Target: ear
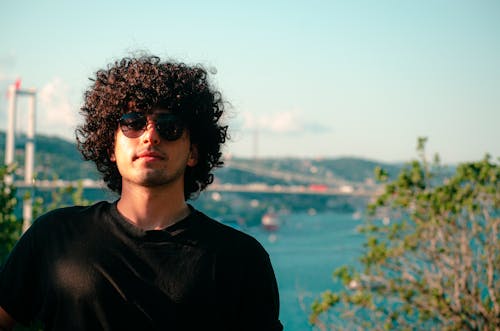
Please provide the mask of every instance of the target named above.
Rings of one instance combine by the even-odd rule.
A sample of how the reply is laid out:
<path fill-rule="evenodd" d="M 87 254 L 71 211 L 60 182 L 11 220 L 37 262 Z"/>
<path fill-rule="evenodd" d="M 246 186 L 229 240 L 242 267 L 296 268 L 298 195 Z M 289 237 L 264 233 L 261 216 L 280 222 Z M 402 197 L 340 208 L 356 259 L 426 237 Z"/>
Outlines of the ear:
<path fill-rule="evenodd" d="M 108 153 L 110 161 L 115 162 L 116 162 L 115 149 L 116 144 L 117 136 L 119 130 L 117 130 L 114 137 L 114 140 L 108 150 Z"/>
<path fill-rule="evenodd" d="M 187 162 L 187 166 L 193 167 L 197 165 L 198 161 L 198 150 L 197 145 L 193 144 L 191 144 L 189 156 Z"/>

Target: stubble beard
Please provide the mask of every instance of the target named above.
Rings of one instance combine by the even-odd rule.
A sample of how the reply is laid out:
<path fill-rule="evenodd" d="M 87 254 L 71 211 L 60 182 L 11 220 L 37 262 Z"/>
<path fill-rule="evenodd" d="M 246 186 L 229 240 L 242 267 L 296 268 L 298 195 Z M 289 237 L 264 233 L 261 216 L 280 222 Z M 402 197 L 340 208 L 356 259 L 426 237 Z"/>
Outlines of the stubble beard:
<path fill-rule="evenodd" d="M 124 180 L 135 186 L 135 185 L 150 188 L 158 188 L 172 185 L 184 180 L 184 176 L 188 161 L 187 159 L 183 162 L 177 163 L 175 162 L 168 167 L 165 165 L 161 166 L 157 165 L 139 165 L 132 168 L 132 173 L 129 173 L 130 176 L 123 177 L 122 173 L 122 180 Z"/>
<path fill-rule="evenodd" d="M 142 186 L 151 188 L 171 185 L 171 184 L 183 179 L 184 175 L 184 169 L 179 169 L 172 173 L 168 173 L 165 169 L 151 169 L 142 174 L 138 180 L 138 184 L 142 185 Z"/>

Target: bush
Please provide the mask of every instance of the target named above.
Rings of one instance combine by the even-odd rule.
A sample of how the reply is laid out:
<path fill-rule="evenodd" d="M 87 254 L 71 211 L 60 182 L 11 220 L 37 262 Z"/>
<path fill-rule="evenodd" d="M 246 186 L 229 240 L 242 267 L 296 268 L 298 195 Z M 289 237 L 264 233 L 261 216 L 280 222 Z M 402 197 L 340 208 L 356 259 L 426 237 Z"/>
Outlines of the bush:
<path fill-rule="evenodd" d="M 362 270 L 358 271 L 353 266 L 343 266 L 335 271 L 334 277 L 347 287 L 338 293 L 327 291 L 313 303 L 310 320 L 318 329 L 401 330 L 500 330 L 500 166 L 487 155 L 482 161 L 460 164 L 453 175 L 447 178 L 440 176 L 440 168 L 438 159 L 432 166 L 428 164 L 424 154 L 425 139 L 419 139 L 420 159 L 409 164 L 400 173 L 397 179 L 386 184 L 384 192 L 368 207 L 369 219 L 361 229 L 367 236 L 364 253 L 360 259 Z M 381 169 L 376 169 L 378 180 L 387 180 L 387 173 Z"/>

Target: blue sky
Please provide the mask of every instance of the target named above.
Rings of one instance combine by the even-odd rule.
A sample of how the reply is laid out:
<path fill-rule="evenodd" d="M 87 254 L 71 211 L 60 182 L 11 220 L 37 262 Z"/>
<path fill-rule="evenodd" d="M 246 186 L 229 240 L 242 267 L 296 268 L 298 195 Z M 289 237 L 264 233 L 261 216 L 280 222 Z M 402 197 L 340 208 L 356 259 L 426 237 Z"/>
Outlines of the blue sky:
<path fill-rule="evenodd" d="M 446 164 L 480 159 L 487 153 L 500 157 L 500 1 L 383 1 L 147 1 L 63 1 L 21 0 L 0 2 L 0 130 L 6 127 L 6 88 L 19 76 L 23 86 L 38 89 L 37 128 L 41 133 L 72 138 L 83 94 L 93 73 L 116 59 L 141 51 L 190 63 L 200 63 L 217 70 L 212 80 L 230 103 L 228 121 L 232 138 L 225 151 L 235 156 L 271 156 L 326 157 L 355 156 L 391 162 L 414 159 L 417 136 L 427 136 L 429 153 L 438 153 Z M 20 118 L 18 126 L 21 131 L 26 102 L 21 100 L 19 106 Z"/>

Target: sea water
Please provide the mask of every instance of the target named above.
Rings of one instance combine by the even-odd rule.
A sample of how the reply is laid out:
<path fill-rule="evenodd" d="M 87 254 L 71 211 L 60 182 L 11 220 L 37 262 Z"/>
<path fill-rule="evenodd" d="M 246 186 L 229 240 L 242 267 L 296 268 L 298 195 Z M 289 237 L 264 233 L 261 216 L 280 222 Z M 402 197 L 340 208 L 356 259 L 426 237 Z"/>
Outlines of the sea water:
<path fill-rule="evenodd" d="M 280 318 L 286 331 L 295 331 L 314 330 L 313 326 L 308 322 L 312 302 L 320 296 L 322 292 L 329 289 L 333 291 L 342 289 L 343 285 L 332 278 L 333 270 L 343 265 L 358 265 L 358 259 L 362 252 L 364 236 L 358 233 L 356 229 L 363 222 L 349 214 L 342 214 L 330 213 L 313 215 L 303 214 L 292 214 L 281 218 L 281 225 L 278 230 L 270 232 L 258 227 L 245 229 L 245 231 L 259 240 L 269 253 L 276 274 L 280 295 Z"/>

